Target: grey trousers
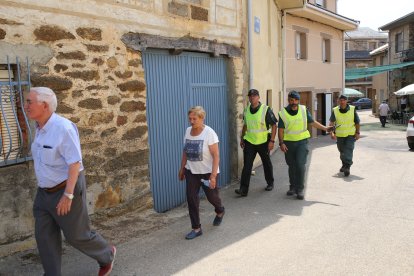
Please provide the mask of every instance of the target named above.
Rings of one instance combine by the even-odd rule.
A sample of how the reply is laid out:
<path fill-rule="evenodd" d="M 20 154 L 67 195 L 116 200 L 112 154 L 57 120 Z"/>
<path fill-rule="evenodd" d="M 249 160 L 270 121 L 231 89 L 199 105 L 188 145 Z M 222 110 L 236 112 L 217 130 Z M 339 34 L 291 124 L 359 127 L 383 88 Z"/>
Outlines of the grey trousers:
<path fill-rule="evenodd" d="M 74 198 L 72 203 L 70 212 L 66 215 L 62 216 L 58 216 L 56 207 L 65 190 L 63 190 L 53 193 L 48 193 L 39 187 L 34 203 L 33 210 L 35 221 L 35 236 L 39 253 L 43 267 L 46 276 L 57 276 L 61 275 L 61 266 L 62 244 L 61 230 L 65 236 L 66 241 L 74 247 L 95 260 L 101 265 L 105 265 L 111 262 L 113 258 L 112 253 L 112 249 L 104 239 L 97 233 L 91 230 L 86 201 L 86 185 L 84 173 L 80 172 L 74 192 Z"/>

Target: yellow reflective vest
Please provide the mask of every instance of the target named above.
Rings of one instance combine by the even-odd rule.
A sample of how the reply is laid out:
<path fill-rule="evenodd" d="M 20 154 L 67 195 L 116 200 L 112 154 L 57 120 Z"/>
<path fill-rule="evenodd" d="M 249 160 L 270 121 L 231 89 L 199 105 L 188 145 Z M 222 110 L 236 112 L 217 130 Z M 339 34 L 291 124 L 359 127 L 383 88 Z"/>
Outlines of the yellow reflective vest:
<path fill-rule="evenodd" d="M 298 113 L 295 115 L 290 115 L 285 108 L 279 112 L 279 116 L 283 121 L 285 126 L 284 133 L 284 138 L 283 136 L 284 141 L 298 141 L 306 139 L 310 137 L 310 133 L 307 129 L 307 113 L 305 105 L 298 105 Z"/>
<path fill-rule="evenodd" d="M 268 128 L 267 130 L 265 119 L 268 107 L 262 103 L 259 109 L 254 115 L 250 111 L 250 103 L 246 108 L 244 113 L 245 123 L 247 127 L 246 133 L 243 138 L 252 144 L 257 145 L 267 142 L 268 136 Z"/>
<path fill-rule="evenodd" d="M 346 137 L 351 135 L 355 135 L 356 130 L 355 125 L 354 119 L 355 110 L 355 106 L 349 105 L 350 109 L 345 113 L 341 113 L 339 110 L 339 106 L 333 108 L 334 116 L 335 114 L 336 124 L 337 126 L 335 132 L 337 137 Z"/>

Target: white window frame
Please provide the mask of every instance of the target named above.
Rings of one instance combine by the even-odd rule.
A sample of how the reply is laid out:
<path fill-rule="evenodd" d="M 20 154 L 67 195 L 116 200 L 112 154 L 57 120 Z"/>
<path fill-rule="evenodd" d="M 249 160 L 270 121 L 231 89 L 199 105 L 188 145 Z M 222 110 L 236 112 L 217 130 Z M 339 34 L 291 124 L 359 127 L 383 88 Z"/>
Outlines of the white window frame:
<path fill-rule="evenodd" d="M 298 31 L 296 31 L 295 36 L 295 58 L 298 60 L 306 60 L 307 58 L 307 38 L 306 33 Z"/>
<path fill-rule="evenodd" d="M 324 63 L 328 63 L 331 62 L 331 40 L 327 38 L 322 38 L 322 60 Z"/>

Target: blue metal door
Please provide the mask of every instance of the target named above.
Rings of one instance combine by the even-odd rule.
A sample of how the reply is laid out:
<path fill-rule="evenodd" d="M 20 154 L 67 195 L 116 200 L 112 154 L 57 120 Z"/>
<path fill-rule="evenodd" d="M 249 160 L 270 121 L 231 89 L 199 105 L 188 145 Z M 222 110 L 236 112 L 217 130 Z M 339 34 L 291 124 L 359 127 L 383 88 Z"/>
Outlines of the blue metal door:
<path fill-rule="evenodd" d="M 226 69 L 225 59 L 221 57 L 213 58 L 205 54 L 185 52 L 179 55 L 170 55 L 167 51 L 155 50 L 143 52 L 143 62 L 147 87 L 147 117 L 149 128 L 150 166 L 150 179 L 154 202 L 154 207 L 157 212 L 163 212 L 181 204 L 186 201 L 185 190 L 185 182 L 178 181 L 178 172 L 181 160 L 183 145 L 183 138 L 185 130 L 188 126 L 187 111 L 193 106 L 199 105 L 203 106 L 207 113 L 205 124 L 213 128 L 219 137 L 220 159 L 220 171 L 219 186 L 228 185 L 230 178 L 228 136 Z"/>

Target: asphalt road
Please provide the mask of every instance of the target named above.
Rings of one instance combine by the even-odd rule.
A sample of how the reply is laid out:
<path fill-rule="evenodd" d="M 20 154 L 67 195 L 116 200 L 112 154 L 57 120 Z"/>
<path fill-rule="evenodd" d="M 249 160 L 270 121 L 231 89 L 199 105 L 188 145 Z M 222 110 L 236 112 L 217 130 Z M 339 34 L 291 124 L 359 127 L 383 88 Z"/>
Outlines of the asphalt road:
<path fill-rule="evenodd" d="M 264 191 L 265 183 L 261 166 L 256 169 L 256 175 L 252 177 L 249 197 L 239 198 L 234 193 L 235 184 L 220 191 L 227 212 L 220 227 L 213 227 L 214 210 L 204 199 L 201 204 L 202 236 L 190 241 L 183 238 L 190 229 L 190 223 L 185 208 L 179 208 L 165 214 L 171 218 L 168 224 L 153 232 L 136 237 L 117 245 L 118 254 L 112 275 L 414 275 L 414 182 L 413 178 L 414 152 L 408 151 L 405 135 L 405 126 L 388 125 L 382 129 L 378 119 L 371 117 L 369 111 L 359 111 L 363 123 L 361 130 L 362 138 L 357 142 L 350 176 L 346 178 L 338 172 L 341 165 L 335 143 L 327 136 L 310 139 L 311 149 L 308 161 L 307 185 L 305 199 L 301 201 L 285 195 L 288 188 L 287 167 L 282 153 L 278 151 L 272 156 L 276 180 L 276 189 L 270 192 Z M 43 275 L 35 253 L 30 258 L 22 259 L 22 254 L 0 259 L 0 275 Z M 97 267 L 94 261 L 71 248 L 67 248 L 63 257 L 63 275 L 96 275 Z M 119 227 L 120 236 L 125 230 Z"/>

